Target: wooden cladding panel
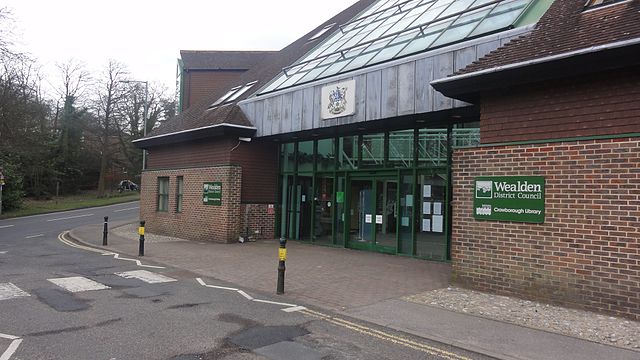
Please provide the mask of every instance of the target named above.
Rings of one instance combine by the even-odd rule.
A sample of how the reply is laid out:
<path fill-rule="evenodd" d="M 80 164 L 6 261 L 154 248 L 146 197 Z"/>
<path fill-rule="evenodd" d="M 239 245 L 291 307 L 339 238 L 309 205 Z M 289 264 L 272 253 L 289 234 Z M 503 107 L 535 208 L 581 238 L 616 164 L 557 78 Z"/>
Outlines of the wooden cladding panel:
<path fill-rule="evenodd" d="M 276 143 L 266 142 L 253 142 L 249 143 L 243 143 L 231 153 L 231 162 L 238 165 L 242 168 L 242 192 L 241 197 L 243 203 L 275 203 L 278 191 L 277 187 L 278 181 L 278 147 Z"/>
<path fill-rule="evenodd" d="M 217 139 L 213 140 L 200 140 L 151 148 L 148 153 L 148 169 L 162 169 L 183 168 L 199 166 L 205 166 L 226 165 L 230 163 L 229 151 L 236 143 L 229 139 Z"/>

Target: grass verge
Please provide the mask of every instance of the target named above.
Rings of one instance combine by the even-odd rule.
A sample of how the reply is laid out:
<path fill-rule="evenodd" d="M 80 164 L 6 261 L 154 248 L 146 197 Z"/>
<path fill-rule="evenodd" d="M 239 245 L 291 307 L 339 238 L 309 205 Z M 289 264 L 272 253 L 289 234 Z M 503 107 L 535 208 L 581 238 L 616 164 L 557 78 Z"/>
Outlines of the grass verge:
<path fill-rule="evenodd" d="M 64 197 L 60 197 L 49 200 L 43 200 L 25 199 L 21 208 L 10 211 L 3 212 L 0 219 L 10 218 L 48 213 L 71 210 L 91 207 L 102 206 L 133 201 L 139 200 L 140 196 L 139 192 L 129 192 L 121 194 L 111 194 L 103 198 L 97 198 L 95 194 L 87 194 L 75 195 Z"/>

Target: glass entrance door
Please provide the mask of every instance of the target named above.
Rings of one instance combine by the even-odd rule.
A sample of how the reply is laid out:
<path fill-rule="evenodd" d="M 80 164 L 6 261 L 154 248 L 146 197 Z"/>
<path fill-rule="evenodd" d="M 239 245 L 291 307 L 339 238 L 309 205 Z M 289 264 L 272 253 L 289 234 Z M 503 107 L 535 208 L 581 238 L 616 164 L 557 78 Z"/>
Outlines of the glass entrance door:
<path fill-rule="evenodd" d="M 376 177 L 372 178 L 351 179 L 350 183 L 349 215 L 349 230 L 348 247 L 367 250 L 395 253 L 397 249 L 398 205 L 397 207 L 398 186 L 397 179 L 390 177 Z"/>
<path fill-rule="evenodd" d="M 376 203 L 375 226 L 375 244 L 378 248 L 377 250 L 388 252 L 395 252 L 397 243 L 397 226 L 398 214 L 396 201 L 398 193 L 398 184 L 396 180 L 382 179 L 376 179 Z"/>

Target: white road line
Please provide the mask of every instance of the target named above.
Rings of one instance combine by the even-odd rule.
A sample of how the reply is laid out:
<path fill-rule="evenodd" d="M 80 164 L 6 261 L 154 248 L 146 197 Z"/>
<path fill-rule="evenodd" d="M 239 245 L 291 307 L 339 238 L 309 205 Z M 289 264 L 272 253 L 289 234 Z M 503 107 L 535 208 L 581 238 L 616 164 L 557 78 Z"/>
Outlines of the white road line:
<path fill-rule="evenodd" d="M 47 279 L 47 280 L 64 289 L 68 291 L 73 293 L 87 291 L 110 289 L 110 287 L 87 278 L 83 277 L 68 277 L 64 278 L 59 278 Z"/>
<path fill-rule="evenodd" d="M 5 300 L 20 297 L 29 297 L 30 295 L 13 284 L 14 283 L 0 283 L 0 300 Z"/>
<path fill-rule="evenodd" d="M 130 279 L 137 279 L 151 284 L 160 283 L 172 282 L 178 280 L 163 275 L 154 273 L 146 270 L 137 270 L 133 271 L 115 273 L 115 275 L 125 278 Z"/>
<path fill-rule="evenodd" d="M 99 253 L 104 256 L 112 256 L 116 259 L 135 262 L 138 266 L 142 267 L 159 269 L 163 269 L 166 267 L 149 265 L 142 264 L 139 260 L 120 257 L 118 253 L 111 252 L 103 250 L 85 246 L 80 245 L 66 239 L 65 235 L 69 232 L 67 231 L 58 235 L 58 239 L 63 243 L 69 246 L 80 249 L 93 252 Z"/>
<path fill-rule="evenodd" d="M 293 306 L 295 307 L 291 307 L 287 308 L 281 310 L 288 313 L 295 312 L 304 310 L 308 309 L 306 307 L 302 306 Z"/>
<path fill-rule="evenodd" d="M 0 251 L 0 254 L 5 254 L 8 252 L 6 251 Z"/>
<path fill-rule="evenodd" d="M 245 292 L 241 290 L 237 290 L 238 294 L 239 293 L 244 297 L 249 300 L 254 300 L 254 298 L 249 295 Z"/>
<path fill-rule="evenodd" d="M 291 304 L 278 302 L 265 300 L 255 299 L 251 300 L 257 302 L 279 305 L 291 307 L 295 307 L 297 305 Z"/>
<path fill-rule="evenodd" d="M 112 211 L 115 213 L 118 212 L 126 211 L 130 210 L 139 209 L 139 207 L 132 207 L 130 208 L 120 209 Z"/>
<path fill-rule="evenodd" d="M 293 304 L 272 301 L 266 300 L 256 299 L 251 296 L 245 292 L 241 290 L 233 288 L 227 287 L 218 286 L 210 285 L 206 284 L 201 278 L 196 278 L 196 281 L 201 285 L 207 287 L 226 290 L 233 291 L 237 292 L 248 300 L 261 303 L 271 304 L 276 305 L 284 306 L 288 307 L 280 310 L 290 313 L 299 311 L 306 310 L 306 307 Z"/>
<path fill-rule="evenodd" d="M 0 338 L 9 339 L 7 340 L 12 340 L 11 344 L 9 346 L 0 356 L 0 360 L 9 360 L 18 348 L 21 343 L 24 340 L 16 336 L 4 334 L 0 333 Z"/>
<path fill-rule="evenodd" d="M 86 214 L 74 216 L 61 218 L 58 218 L 46 220 L 48 222 L 56 221 L 65 220 L 71 219 L 85 217 L 92 216 L 95 214 L 91 213 L 93 214 Z"/>
<path fill-rule="evenodd" d="M 40 237 L 44 236 L 44 234 L 38 234 L 34 235 L 26 236 L 25 238 L 29 239 L 31 238 Z"/>
<path fill-rule="evenodd" d="M 13 225 L 2 225 L 4 226 L 0 226 L 0 230 L 2 228 L 7 228 L 15 226 Z"/>
<path fill-rule="evenodd" d="M 37 217 L 43 217 L 55 215 L 60 215 L 68 213 L 72 213 L 76 212 L 85 211 L 93 209 L 94 208 L 81 208 L 83 209 L 70 210 L 51 213 L 40 214 L 36 215 L 24 216 L 20 217 L 20 220 L 25 219 L 27 219 Z M 137 202 L 137 199 L 136 201 L 125 203 L 121 203 L 98 207 L 96 207 L 102 209 L 104 208 L 108 208 L 120 206 L 135 202 Z"/>

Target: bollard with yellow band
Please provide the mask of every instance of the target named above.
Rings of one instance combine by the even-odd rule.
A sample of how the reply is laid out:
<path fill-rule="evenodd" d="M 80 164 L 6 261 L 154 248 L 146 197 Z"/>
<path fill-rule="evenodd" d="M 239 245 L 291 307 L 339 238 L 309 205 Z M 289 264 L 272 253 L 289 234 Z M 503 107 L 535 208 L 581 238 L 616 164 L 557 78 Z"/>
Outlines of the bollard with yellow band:
<path fill-rule="evenodd" d="M 287 257 L 286 242 L 286 238 L 281 237 L 279 243 L 280 246 L 278 250 L 279 261 L 278 268 L 277 290 L 277 294 L 284 294 L 284 287 L 285 269 L 286 271 L 285 262 Z"/>
<path fill-rule="evenodd" d="M 144 256 L 144 245 L 145 237 L 144 239 L 145 225 L 145 221 L 140 221 L 140 226 L 138 230 L 139 236 L 139 252 L 138 256 Z"/>

